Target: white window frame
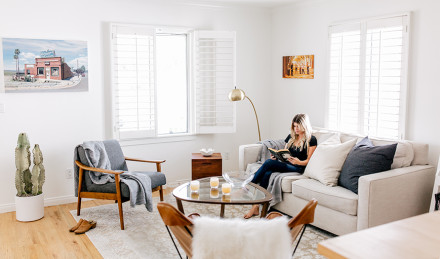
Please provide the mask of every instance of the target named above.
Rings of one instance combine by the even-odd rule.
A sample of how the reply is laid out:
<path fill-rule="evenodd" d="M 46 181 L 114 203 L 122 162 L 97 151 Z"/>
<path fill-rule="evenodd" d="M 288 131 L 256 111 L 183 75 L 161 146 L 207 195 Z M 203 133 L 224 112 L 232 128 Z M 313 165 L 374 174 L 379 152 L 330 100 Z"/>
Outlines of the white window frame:
<path fill-rule="evenodd" d="M 353 20 L 335 23 L 329 26 L 327 50 L 328 56 L 328 65 L 326 89 L 327 96 L 326 100 L 325 121 L 326 128 L 329 128 L 330 122 L 329 114 L 330 100 L 330 80 L 331 72 L 330 68 L 331 56 L 331 28 L 342 25 L 347 25 L 357 23 L 361 24 L 360 32 L 361 34 L 360 67 L 360 75 L 358 104 L 359 108 L 359 123 L 357 132 L 347 132 L 349 133 L 364 134 L 364 135 L 369 133 L 364 132 L 364 111 L 365 77 L 366 37 L 366 23 L 376 20 L 399 17 L 403 17 L 406 19 L 405 30 L 403 37 L 402 61 L 400 91 L 399 118 L 398 139 L 404 139 L 406 131 L 406 116 L 408 108 L 407 102 L 408 82 L 408 68 L 409 64 L 408 60 L 409 56 L 409 42 L 411 18 L 411 12 L 405 12 L 392 15 L 388 15 L 362 19 Z M 331 128 L 335 130 L 342 130 L 339 128 Z M 374 136 L 378 138 L 382 136 Z"/>
<path fill-rule="evenodd" d="M 197 112 L 196 97 L 197 85 L 196 81 L 197 75 L 196 66 L 197 62 L 195 53 L 196 33 L 198 32 L 190 28 L 180 27 L 166 26 L 146 25 L 132 24 L 110 23 L 110 61 L 111 65 L 112 111 L 111 121 L 113 137 L 126 142 L 130 145 L 147 141 L 149 143 L 156 143 L 178 141 L 193 140 L 194 134 L 207 134 L 228 132 L 232 132 L 231 130 L 225 130 L 220 127 L 214 127 L 207 131 L 200 131 L 197 122 Z M 155 127 L 155 131 L 153 135 L 137 134 L 141 131 L 133 131 L 132 136 L 126 137 L 119 134 L 116 122 L 117 121 L 116 100 L 115 96 L 117 87 L 116 83 L 113 77 L 113 72 L 115 71 L 114 62 L 114 56 L 115 50 L 113 44 L 113 26 L 143 27 L 147 28 L 150 27 L 155 28 L 157 32 L 161 30 L 170 31 L 177 33 L 183 33 L 187 34 L 187 83 L 188 119 L 187 123 L 188 127 L 188 133 L 164 134 L 158 135 L 157 120 L 157 93 L 156 70 L 154 77 Z M 234 33 L 234 61 L 233 66 L 234 74 L 233 83 L 230 88 L 232 89 L 235 84 L 235 71 L 236 67 L 235 62 L 235 31 Z M 233 131 L 235 133 L 235 103 L 230 102 L 233 107 L 233 115 L 234 120 Z M 220 35 L 225 32 L 217 31 L 211 31 L 215 34 L 216 32 Z M 223 98 L 228 101 L 227 94 Z M 156 55 L 156 51 L 154 48 L 154 55 Z"/>

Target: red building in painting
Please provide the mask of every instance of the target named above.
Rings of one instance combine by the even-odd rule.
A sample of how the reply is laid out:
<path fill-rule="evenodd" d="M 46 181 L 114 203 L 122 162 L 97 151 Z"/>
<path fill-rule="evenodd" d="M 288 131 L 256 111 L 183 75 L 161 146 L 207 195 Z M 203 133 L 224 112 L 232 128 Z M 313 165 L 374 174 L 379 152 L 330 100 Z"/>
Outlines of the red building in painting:
<path fill-rule="evenodd" d="M 25 64 L 25 76 L 30 76 L 34 78 L 41 79 L 62 80 L 73 76 L 71 69 L 64 61 L 62 57 L 55 57 L 55 51 L 53 51 L 53 57 L 45 57 L 35 58 L 35 64 Z"/>

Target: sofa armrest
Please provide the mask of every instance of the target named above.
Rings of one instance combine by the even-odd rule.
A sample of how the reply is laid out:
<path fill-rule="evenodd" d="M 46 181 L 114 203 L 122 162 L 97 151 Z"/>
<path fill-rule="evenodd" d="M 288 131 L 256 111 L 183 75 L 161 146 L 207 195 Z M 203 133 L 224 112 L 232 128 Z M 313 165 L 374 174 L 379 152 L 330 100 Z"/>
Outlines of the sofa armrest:
<path fill-rule="evenodd" d="M 394 221 L 410 217 L 428 212 L 430 204 L 435 173 L 435 168 L 430 165 L 415 165 L 407 167 L 394 169 L 384 172 L 363 176 L 359 178 L 358 223 L 357 230 L 368 228 Z"/>
<path fill-rule="evenodd" d="M 246 168 L 248 164 L 257 162 L 259 157 L 260 151 L 261 150 L 263 145 L 261 144 L 249 144 L 245 145 L 240 145 L 239 148 L 239 170 L 242 171 L 246 170 Z"/>

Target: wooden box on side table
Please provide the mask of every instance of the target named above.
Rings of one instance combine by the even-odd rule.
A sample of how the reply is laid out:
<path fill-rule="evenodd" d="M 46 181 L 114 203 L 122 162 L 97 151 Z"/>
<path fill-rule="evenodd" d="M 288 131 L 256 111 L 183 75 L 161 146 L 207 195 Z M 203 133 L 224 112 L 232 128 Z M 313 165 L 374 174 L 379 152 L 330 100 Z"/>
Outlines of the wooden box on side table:
<path fill-rule="evenodd" d="M 213 153 L 212 156 L 206 157 L 199 153 L 192 153 L 192 180 L 208 177 L 217 176 L 221 176 L 222 174 L 222 160 L 221 153 Z"/>

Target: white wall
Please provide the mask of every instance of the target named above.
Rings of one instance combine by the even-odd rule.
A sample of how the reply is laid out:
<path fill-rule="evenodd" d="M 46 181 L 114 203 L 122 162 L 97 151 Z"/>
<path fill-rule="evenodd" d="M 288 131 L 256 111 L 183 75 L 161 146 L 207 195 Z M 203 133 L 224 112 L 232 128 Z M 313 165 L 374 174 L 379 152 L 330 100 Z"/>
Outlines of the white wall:
<path fill-rule="evenodd" d="M 88 40 L 90 76 L 88 92 L 73 93 L 29 93 L 0 95 L 0 103 L 4 103 L 6 112 L 0 114 L 0 212 L 13 210 L 15 190 L 14 181 L 15 172 L 14 151 L 18 133 L 27 132 L 32 144 L 39 143 L 44 153 L 46 172 L 46 182 L 44 189 L 47 204 L 54 204 L 73 200 L 73 181 L 64 177 L 65 170 L 72 167 L 74 146 L 84 141 L 110 138 L 110 99 L 109 38 L 108 22 L 113 22 L 181 26 L 217 30 L 237 30 L 237 86 L 245 90 L 256 106 L 260 120 L 263 139 L 284 137 L 289 130 L 291 120 L 294 114 L 304 112 L 309 114 L 313 125 L 324 126 L 327 76 L 327 27 L 333 22 L 398 13 L 408 11 L 412 12 L 410 51 L 407 132 L 407 139 L 430 143 L 430 162 L 435 165 L 440 151 L 440 139 L 436 133 L 440 126 L 440 120 L 435 116 L 440 104 L 436 99 L 440 94 L 436 76 L 440 61 L 440 34 L 435 26 L 440 23 L 440 2 L 436 0 L 311 0 L 273 10 L 235 6 L 199 6 L 137 0 L 118 1 L 114 0 L 78 1 L 70 3 L 51 0 L 42 2 L 26 0 L 18 2 L 11 1 L 1 4 L 0 15 L 0 37 Z M 180 142 L 151 144 L 139 146 L 123 146 L 126 156 L 168 160 L 163 167 L 169 182 L 190 178 L 191 163 L 190 154 L 203 147 L 212 147 L 221 152 L 230 152 L 230 160 L 224 160 L 223 165 L 226 170 L 237 168 L 238 145 L 255 142 L 257 138 L 255 119 L 250 103 L 246 101 L 237 103 L 237 133 L 197 136 L 192 140 Z M 315 79 L 282 79 L 282 55 L 315 54 Z M 140 165 L 132 165 L 135 170 Z"/>
<path fill-rule="evenodd" d="M 19 132 L 26 132 L 32 144 L 38 143 L 42 149 L 46 171 L 46 182 L 43 188 L 47 205 L 73 201 L 73 179 L 65 179 L 65 170 L 73 166 L 73 150 L 76 145 L 87 140 L 97 140 L 110 138 L 110 102 L 109 35 L 108 23 L 112 22 L 180 26 L 213 30 L 233 30 L 237 32 L 237 86 L 245 90 L 256 104 L 261 121 L 268 121 L 268 112 L 264 101 L 269 92 L 270 74 L 270 40 L 267 36 L 271 29 L 270 12 L 266 9 L 238 7 L 222 7 L 173 4 L 168 2 L 135 0 L 119 1 L 113 0 L 79 1 L 71 2 L 50 0 L 40 1 L 2 1 L 0 12 L 0 37 L 83 40 L 88 42 L 89 60 L 89 92 L 1 94 L 0 100 L 5 106 L 5 112 L 0 114 L 0 212 L 14 210 L 15 187 L 14 183 L 15 169 L 14 150 Z M 230 152 L 230 160 L 224 160 L 223 167 L 227 170 L 238 168 L 238 144 L 253 143 L 258 139 L 252 109 L 249 103 L 242 102 L 237 104 L 238 125 L 236 134 L 225 134 L 197 136 L 187 141 L 123 147 L 126 156 L 150 159 L 166 159 L 163 169 L 167 175 L 168 182 L 190 178 L 191 162 L 191 153 L 196 152 L 203 147 L 213 147 L 219 152 Z M 262 127 L 263 136 L 268 134 L 268 127 Z M 133 165 L 134 170 L 140 165 Z"/>
<path fill-rule="evenodd" d="M 440 34 L 437 27 L 440 22 L 440 0 L 322 0 L 314 0 L 275 9 L 273 13 L 272 24 L 272 94 L 270 98 L 283 105 L 277 105 L 277 116 L 271 117 L 271 124 L 270 135 L 274 137 L 283 137 L 294 114 L 299 113 L 308 113 L 311 118 L 312 124 L 316 126 L 324 126 L 325 122 L 328 56 L 328 26 L 332 23 L 355 19 L 372 17 L 411 11 L 411 26 L 409 68 L 408 106 L 406 135 L 407 139 L 418 141 L 430 144 L 430 163 L 436 166 L 440 148 L 440 140 L 438 132 L 440 128 L 440 120 L 437 115 L 440 108 L 440 90 L 438 76 L 438 70 L 440 66 Z M 282 70 L 282 56 L 315 54 L 315 79 L 283 79 L 281 74 Z"/>

